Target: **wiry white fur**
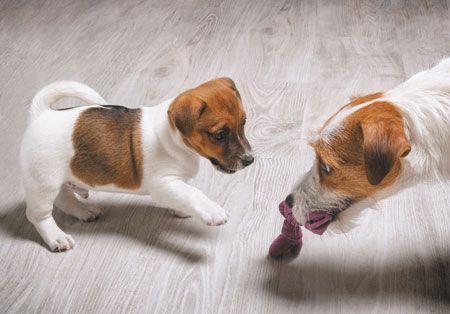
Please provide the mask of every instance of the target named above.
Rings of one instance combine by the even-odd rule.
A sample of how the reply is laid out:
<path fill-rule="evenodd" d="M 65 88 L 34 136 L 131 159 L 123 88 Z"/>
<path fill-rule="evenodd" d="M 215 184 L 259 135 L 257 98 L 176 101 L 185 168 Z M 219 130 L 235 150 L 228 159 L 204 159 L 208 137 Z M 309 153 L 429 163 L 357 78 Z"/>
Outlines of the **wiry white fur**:
<path fill-rule="evenodd" d="M 92 220 L 100 212 L 82 204 L 73 192 L 87 197 L 87 190 L 148 194 L 163 207 L 174 209 L 183 216 L 193 216 L 208 225 L 219 225 L 227 222 L 228 216 L 224 209 L 209 199 L 200 191 L 186 183 L 198 172 L 199 155 L 187 147 L 183 142 L 180 134 L 170 126 L 167 111 L 171 102 L 170 100 L 158 106 L 141 108 L 142 117 L 141 122 L 143 157 L 143 184 L 138 190 L 120 189 L 112 185 L 91 187 L 75 177 L 70 168 L 70 161 L 74 154 L 74 150 L 71 138 L 78 116 L 90 106 L 80 107 L 61 111 L 51 110 L 51 105 L 60 98 L 68 96 L 79 98 L 90 104 L 106 104 L 102 97 L 86 85 L 74 82 L 57 82 L 46 87 L 37 94 L 30 109 L 30 121 L 22 142 L 20 158 L 27 206 L 26 213 L 27 217 L 51 249 L 59 251 L 70 249 L 75 245 L 73 239 L 58 227 L 52 216 L 53 204 L 66 212 L 82 220 Z"/>
<path fill-rule="evenodd" d="M 442 61 L 432 69 L 418 73 L 395 88 L 383 94 L 383 98 L 379 98 L 350 108 L 345 108 L 334 117 L 318 136 L 322 139 L 326 140 L 339 133 L 346 118 L 362 108 L 378 101 L 386 101 L 391 103 L 399 109 L 404 119 L 405 131 L 412 148 L 409 155 L 401 159 L 402 169 L 394 185 L 379 192 L 373 198 L 362 201 L 352 206 L 339 214 L 338 219 L 332 226 L 332 230 L 336 232 L 345 232 L 356 226 L 355 219 L 358 218 L 363 209 L 374 205 L 377 201 L 390 196 L 405 188 L 422 181 L 447 181 L 450 175 L 450 58 Z M 294 215 L 301 221 L 305 221 L 308 212 L 330 204 L 337 203 L 342 196 L 321 187 L 318 177 L 316 164 L 307 175 L 300 179 L 293 191 L 296 200 L 304 199 L 308 199 L 308 204 L 303 200 L 294 209 Z"/>
<path fill-rule="evenodd" d="M 371 104 L 379 99 L 371 100 L 355 106 L 349 107 L 345 107 L 334 116 L 318 135 L 320 139 L 328 143 L 335 134 L 341 131 L 343 127 L 343 123 L 347 117 L 359 110 Z"/>
<path fill-rule="evenodd" d="M 394 104 L 402 112 L 408 137 L 412 145 L 411 153 L 403 161 L 406 168 L 402 173 L 402 182 L 406 183 L 412 180 L 445 180 L 449 178 L 450 163 L 450 58 L 444 60 L 432 69 L 418 73 L 402 84 L 386 93 L 384 99 Z"/>

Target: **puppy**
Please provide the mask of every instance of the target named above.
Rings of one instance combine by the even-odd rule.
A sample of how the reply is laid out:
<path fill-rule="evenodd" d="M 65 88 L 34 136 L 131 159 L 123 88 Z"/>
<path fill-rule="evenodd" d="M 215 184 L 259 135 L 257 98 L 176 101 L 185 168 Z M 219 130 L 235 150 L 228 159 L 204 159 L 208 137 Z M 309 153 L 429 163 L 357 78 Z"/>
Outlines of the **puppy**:
<path fill-rule="evenodd" d="M 207 158 L 219 170 L 225 173 L 232 173 L 249 165 L 254 161 L 249 143 L 244 133 L 245 115 L 240 95 L 233 81 L 228 78 L 219 78 L 207 82 L 155 107 L 145 107 L 137 109 L 107 105 L 104 99 L 88 86 L 75 82 L 57 82 L 44 87 L 34 98 L 30 109 L 29 123 L 22 142 L 20 158 L 27 206 L 25 214 L 52 251 L 70 250 L 74 245 L 74 240 L 57 226 L 52 216 L 53 204 L 68 214 L 83 220 L 93 220 L 100 213 L 80 202 L 73 192 L 85 198 L 89 190 L 148 194 L 162 206 L 175 210 L 181 216 L 193 216 L 208 225 L 215 226 L 227 223 L 228 216 L 223 208 L 209 199 L 200 191 L 187 183 L 198 171 L 200 156 Z M 52 104 L 63 97 L 77 97 L 90 105 L 56 111 L 51 108 Z"/>
<path fill-rule="evenodd" d="M 450 164 L 450 57 L 431 69 L 417 74 L 399 86 L 385 93 L 376 93 L 353 99 L 327 120 L 311 143 L 316 156 L 313 166 L 296 184 L 286 200 L 293 206 L 294 216 L 303 224 L 307 222 L 310 213 L 316 211 L 326 211 L 338 217 L 339 224 L 334 224 L 334 231 L 347 231 L 353 226 L 352 220 L 374 200 L 382 199 L 420 181 L 437 180 L 443 181 L 449 178 Z"/>

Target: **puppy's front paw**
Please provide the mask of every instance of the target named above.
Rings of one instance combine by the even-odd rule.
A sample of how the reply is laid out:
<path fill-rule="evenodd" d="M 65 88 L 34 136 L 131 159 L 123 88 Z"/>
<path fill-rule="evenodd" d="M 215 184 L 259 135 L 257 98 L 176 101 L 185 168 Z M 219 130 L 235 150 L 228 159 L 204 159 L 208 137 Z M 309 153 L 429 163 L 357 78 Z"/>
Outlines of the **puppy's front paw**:
<path fill-rule="evenodd" d="M 206 225 L 211 226 L 218 226 L 224 224 L 228 221 L 229 216 L 224 209 L 217 205 L 213 207 L 212 207 L 201 213 L 201 219 Z"/>
<path fill-rule="evenodd" d="M 191 217 L 190 215 L 178 210 L 172 210 L 174 209 L 170 210 L 171 214 L 176 217 L 178 218 L 182 218 L 182 219 L 186 218 L 190 218 Z"/>
<path fill-rule="evenodd" d="M 45 239 L 51 250 L 55 252 L 63 252 L 71 249 L 74 247 L 75 243 L 72 237 L 64 232 L 63 232 L 58 233 L 58 234 L 48 238 L 49 239 Z"/>

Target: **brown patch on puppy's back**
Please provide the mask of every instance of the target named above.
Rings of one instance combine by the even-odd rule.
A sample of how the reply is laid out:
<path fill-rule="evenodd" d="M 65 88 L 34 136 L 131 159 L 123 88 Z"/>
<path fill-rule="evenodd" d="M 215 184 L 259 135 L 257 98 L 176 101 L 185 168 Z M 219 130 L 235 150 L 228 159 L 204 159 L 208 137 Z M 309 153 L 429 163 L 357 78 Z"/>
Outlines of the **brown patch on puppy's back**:
<path fill-rule="evenodd" d="M 78 118 L 72 136 L 72 141 L 75 152 L 70 165 L 72 171 L 77 178 L 91 186 L 101 186 L 111 184 L 124 189 L 138 189 L 141 185 L 143 169 L 143 159 L 140 124 L 141 118 L 141 110 L 117 106 L 92 107 L 83 111 Z"/>

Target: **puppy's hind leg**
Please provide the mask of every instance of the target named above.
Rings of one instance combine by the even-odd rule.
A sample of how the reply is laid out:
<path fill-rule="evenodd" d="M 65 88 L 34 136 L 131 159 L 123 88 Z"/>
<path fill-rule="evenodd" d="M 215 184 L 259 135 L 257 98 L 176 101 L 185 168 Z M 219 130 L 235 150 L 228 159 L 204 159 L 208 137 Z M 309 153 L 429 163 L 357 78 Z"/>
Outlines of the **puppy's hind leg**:
<path fill-rule="evenodd" d="M 81 198 L 86 199 L 89 197 L 89 191 L 85 189 L 80 188 L 75 185 L 72 183 L 69 182 L 64 184 L 65 187 L 68 188 L 81 197 Z"/>
<path fill-rule="evenodd" d="M 86 205 L 77 198 L 74 193 L 77 193 L 81 197 L 85 198 L 78 193 L 75 189 L 65 184 L 61 188 L 61 189 L 54 203 L 55 207 L 59 209 L 65 213 L 78 219 L 84 222 L 91 222 L 97 219 L 102 213 L 100 209 Z"/>
<path fill-rule="evenodd" d="M 65 251 L 73 248 L 75 243 L 72 237 L 61 230 L 57 225 L 52 215 L 53 205 L 55 199 L 58 194 L 61 184 L 56 182 L 44 184 L 31 184 L 29 182 L 25 184 L 26 201 L 27 205 L 26 210 L 26 215 L 28 219 L 34 226 L 43 239 L 52 251 Z"/>

